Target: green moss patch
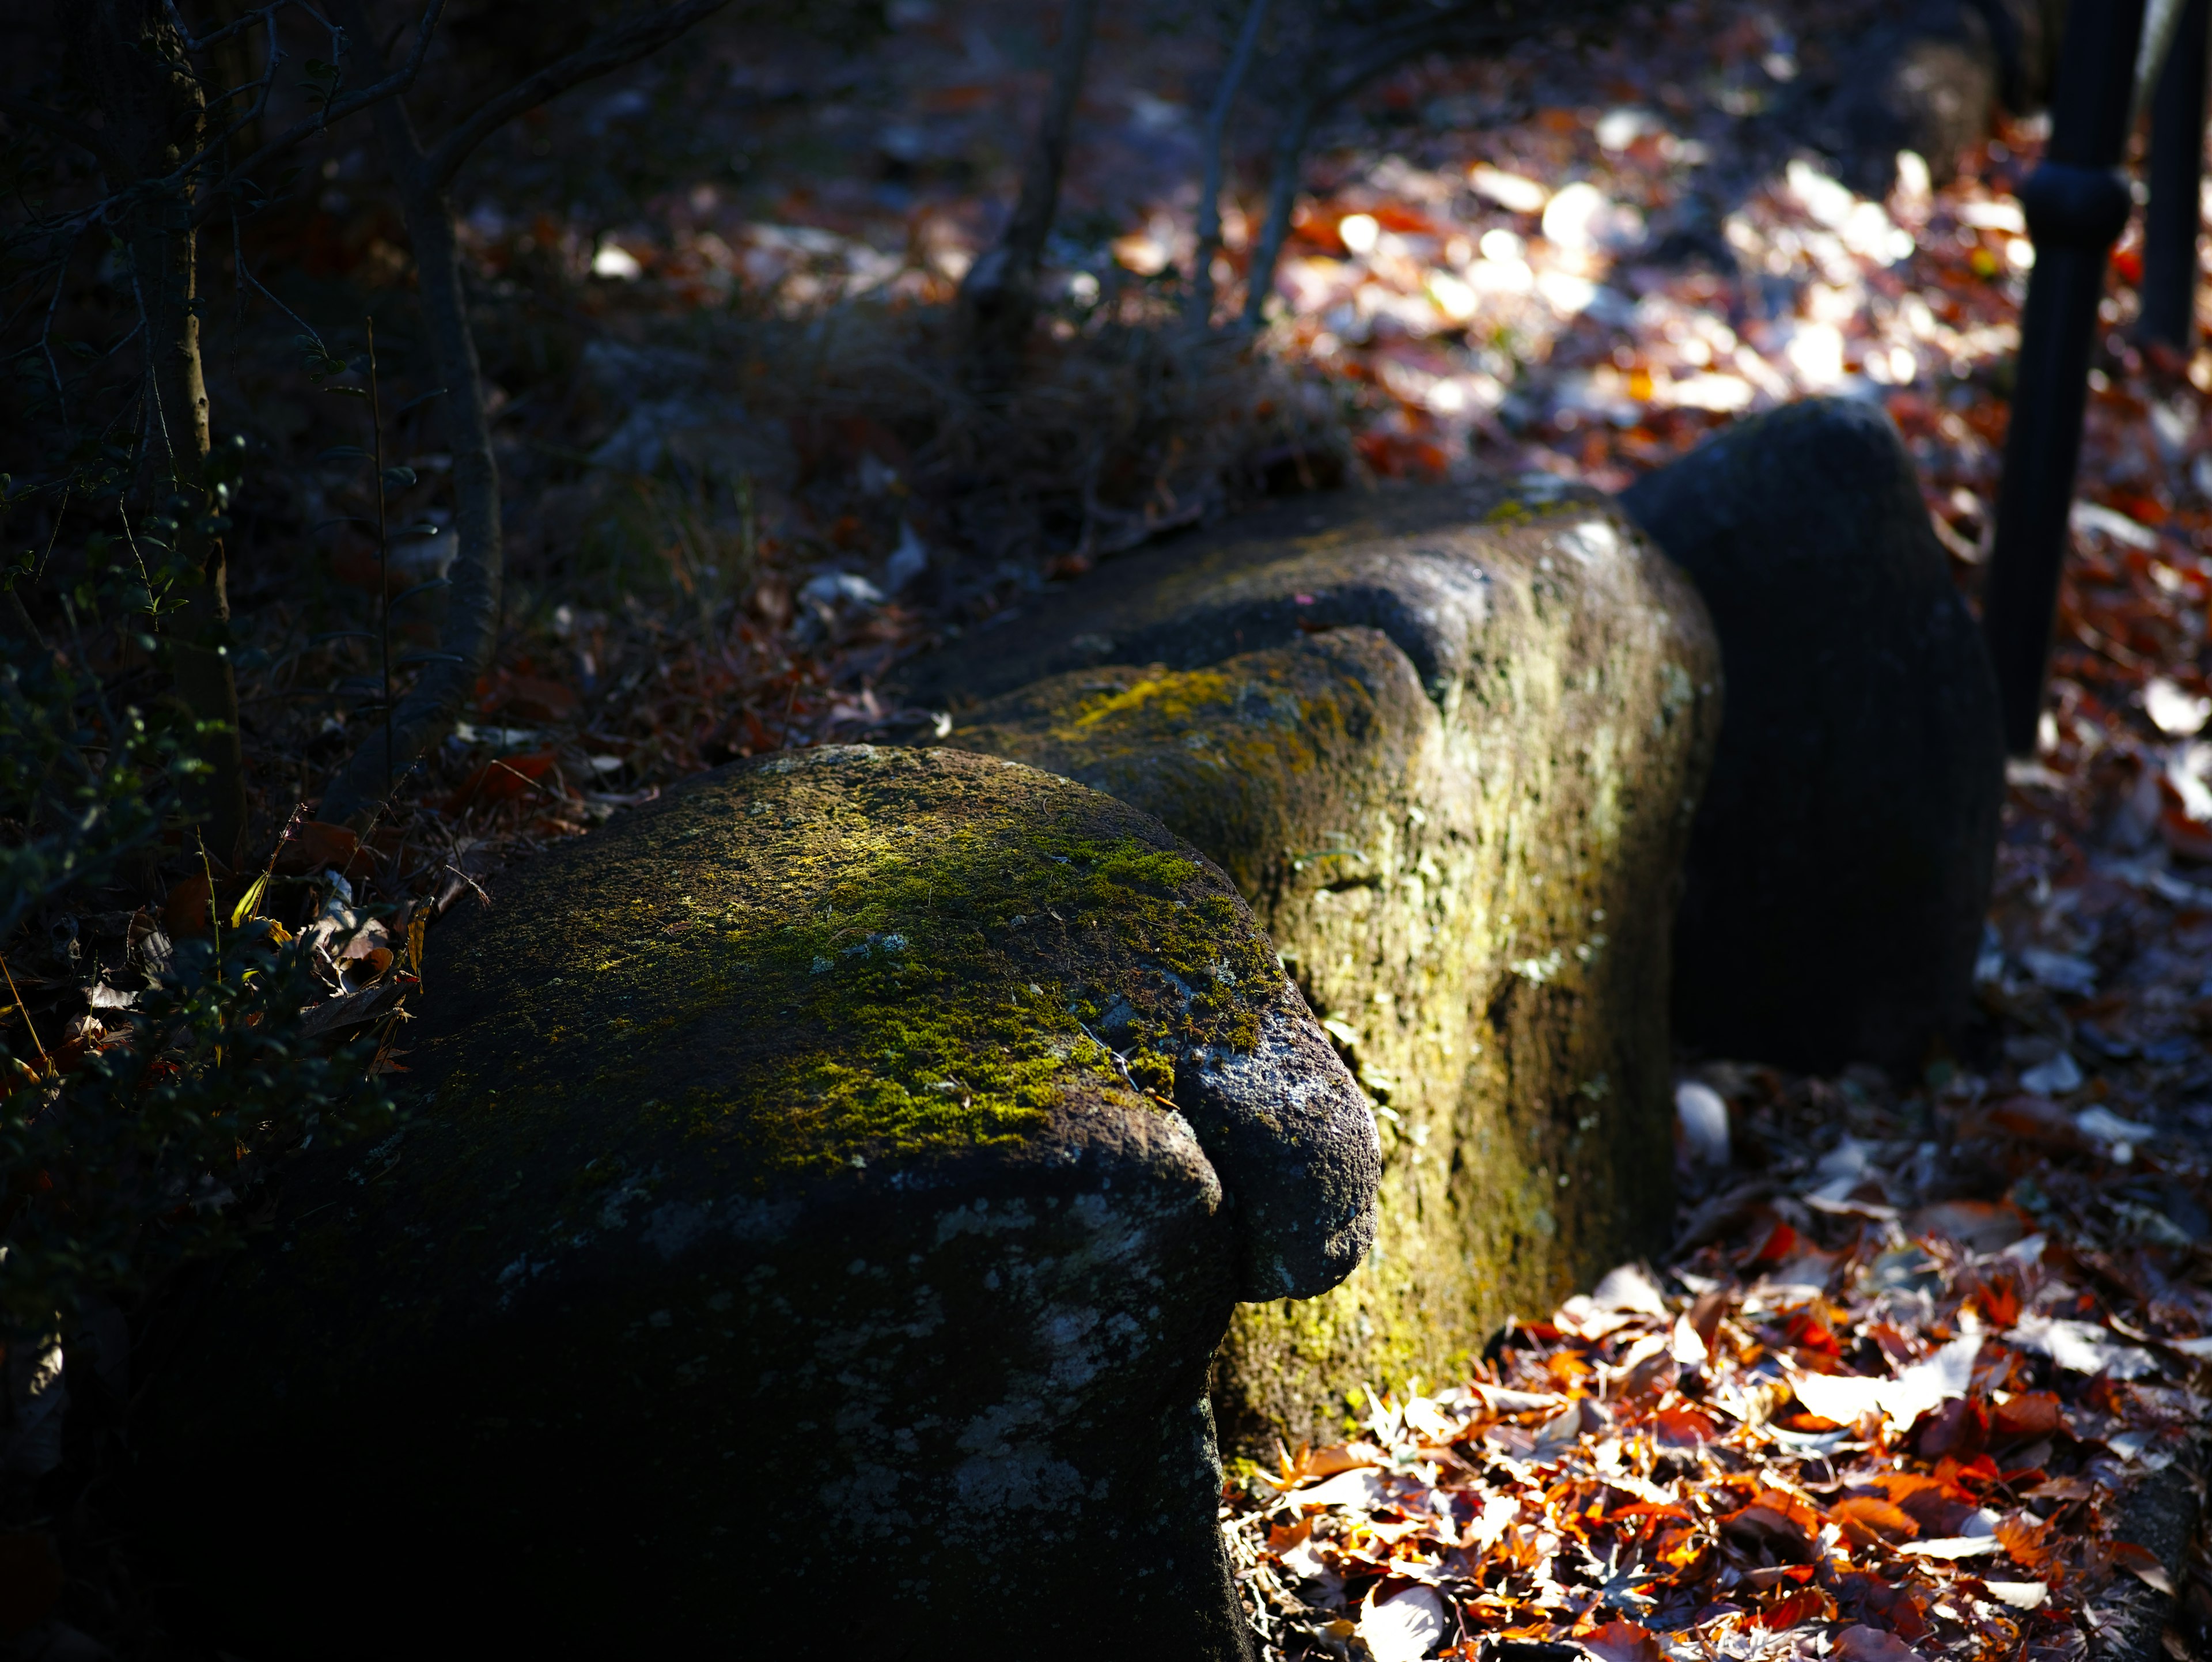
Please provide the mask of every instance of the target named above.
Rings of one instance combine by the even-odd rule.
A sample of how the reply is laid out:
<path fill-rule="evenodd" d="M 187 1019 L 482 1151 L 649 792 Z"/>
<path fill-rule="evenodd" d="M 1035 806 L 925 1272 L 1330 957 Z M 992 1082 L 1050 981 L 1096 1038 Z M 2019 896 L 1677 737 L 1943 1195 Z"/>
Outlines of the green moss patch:
<path fill-rule="evenodd" d="M 596 1111 L 628 1100 L 687 1141 L 705 1138 L 757 1181 L 1004 1146 L 1039 1134 L 1066 1093 L 1077 1089 L 1152 1108 L 1172 1102 L 1176 1061 L 1197 1046 L 1249 1049 L 1282 979 L 1272 952 L 1224 880 L 1142 815 L 1063 780 L 970 756 L 854 750 L 725 770 L 654 812 L 527 868 L 447 959 L 432 963 L 431 984 L 507 987 L 502 1006 L 433 1048 L 448 1062 L 439 1099 L 448 1115 L 510 1121 L 580 1098 Z M 545 971 L 534 987 L 512 971 L 520 962 Z"/>

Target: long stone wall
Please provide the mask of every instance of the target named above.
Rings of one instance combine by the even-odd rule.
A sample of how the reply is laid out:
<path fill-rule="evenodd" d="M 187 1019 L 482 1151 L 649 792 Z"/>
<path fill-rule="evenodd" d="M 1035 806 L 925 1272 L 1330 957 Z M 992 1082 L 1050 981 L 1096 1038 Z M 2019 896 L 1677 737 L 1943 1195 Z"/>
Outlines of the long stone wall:
<path fill-rule="evenodd" d="M 1004 625 L 917 667 L 908 692 L 953 708 L 952 746 L 1017 758 L 1096 787 L 1155 815 L 1225 868 L 1377 1108 L 1384 1157 L 1379 1235 L 1363 1267 L 1322 1298 L 1240 1305 L 1216 1365 L 1215 1404 L 1225 1439 L 1258 1451 L 1273 1439 L 1334 1440 L 1358 1387 L 1456 1373 L 1508 1314 L 1533 1315 L 1623 1257 L 1661 1246 L 1671 1202 L 1668 943 L 1685 844 L 1720 723 L 1719 656 L 1704 606 L 1686 580 L 1605 502 L 1584 493 L 1491 487 L 1357 496 L 1301 504 L 1112 566 Z"/>

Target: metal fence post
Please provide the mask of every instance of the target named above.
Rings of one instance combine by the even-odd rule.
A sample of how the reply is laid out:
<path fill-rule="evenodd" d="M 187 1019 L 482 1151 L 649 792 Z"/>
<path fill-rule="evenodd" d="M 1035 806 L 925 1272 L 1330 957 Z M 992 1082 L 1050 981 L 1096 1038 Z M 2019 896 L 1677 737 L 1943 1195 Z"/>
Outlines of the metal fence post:
<path fill-rule="evenodd" d="M 1995 668 L 2008 750 L 2033 756 L 2081 443 L 2089 366 L 2109 250 L 2124 226 L 2132 202 L 2121 163 L 2127 137 L 2144 0 L 2078 1 L 2069 9 L 2046 156 L 2022 188 L 2022 203 L 2036 253 L 2026 303 L 1983 625 Z"/>
<path fill-rule="evenodd" d="M 2205 124 L 2208 17 L 2212 15 L 2212 0 L 2187 0 L 2170 44 L 2152 105 L 2144 249 L 2138 337 L 2187 354 L 2195 344 L 2194 307 L 2199 277 L 2200 185 Z"/>

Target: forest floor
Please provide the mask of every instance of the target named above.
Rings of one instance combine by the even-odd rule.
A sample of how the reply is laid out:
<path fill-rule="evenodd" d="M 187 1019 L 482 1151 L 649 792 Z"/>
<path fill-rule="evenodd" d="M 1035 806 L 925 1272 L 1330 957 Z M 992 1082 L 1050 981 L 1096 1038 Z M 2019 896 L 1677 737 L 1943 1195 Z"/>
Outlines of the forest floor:
<path fill-rule="evenodd" d="M 518 854 L 599 823 L 702 766 L 789 746 L 929 731 L 936 713 L 892 708 L 876 687 L 899 657 L 974 630 L 1143 538 L 1300 484 L 1541 471 L 1616 490 L 1746 411 L 1817 393 L 1877 399 L 1905 432 L 1960 587 L 1972 598 L 1984 566 L 2029 252 L 2016 196 L 2043 130 L 2012 124 L 1939 181 L 1908 164 L 1886 200 L 1856 198 L 1796 137 L 1849 30 L 1839 8 L 1717 0 L 1657 10 L 1609 46 L 1534 43 L 1493 62 L 1419 64 L 1370 92 L 1323 132 L 1261 347 L 1182 366 L 1170 325 L 1191 247 L 1205 51 L 1194 38 L 1106 31 L 1083 108 L 1036 381 L 1012 414 L 969 408 L 947 373 L 941 308 L 1002 210 L 1044 76 L 1034 7 L 900 3 L 890 38 L 849 52 L 791 33 L 720 27 L 501 138 L 462 191 L 512 515 L 502 648 L 467 721 L 368 842 L 314 826 L 285 861 L 321 905 L 332 869 L 390 918 L 357 938 L 343 987 L 392 976 L 410 910 L 463 904 Z M 1682 1154 L 1683 1216 L 1674 1256 L 1514 1324 L 1473 1379 L 1377 1385 L 1346 1441 L 1231 1480 L 1223 1525 L 1270 1654 L 1568 1660 L 1570 1641 L 1604 1661 L 1840 1654 L 1850 1662 L 2212 1654 L 2212 1568 L 2203 1543 L 2148 1539 L 2158 1508 L 2192 1489 L 2212 1353 L 2212 750 L 2205 635 L 2212 585 L 2212 356 L 2148 360 L 2127 344 L 2139 230 L 2115 256 L 2043 746 L 2012 772 L 1973 1048 L 1918 1081 L 1786 1077 L 1749 1059 L 1684 1068 L 1727 1105 L 1728 1154 Z M 347 520 L 373 507 L 337 446 L 362 442 L 352 404 L 315 398 L 277 342 L 296 331 L 258 301 L 209 320 L 215 424 L 250 441 L 234 552 L 242 685 L 263 851 L 361 736 L 378 666 L 351 630 L 451 553 L 433 410 L 398 418 L 387 437 L 421 479 L 396 511 L 421 525 L 387 581 Z M 363 149 L 330 153 L 318 197 L 242 246 L 258 277 L 345 356 L 374 314 L 394 406 L 415 394 L 403 241 Z M 130 1651 L 134 1596 L 125 1571 L 71 1585 L 63 1611 Z M 1231 215 L 1223 303 L 1236 304 L 1246 221 Z"/>

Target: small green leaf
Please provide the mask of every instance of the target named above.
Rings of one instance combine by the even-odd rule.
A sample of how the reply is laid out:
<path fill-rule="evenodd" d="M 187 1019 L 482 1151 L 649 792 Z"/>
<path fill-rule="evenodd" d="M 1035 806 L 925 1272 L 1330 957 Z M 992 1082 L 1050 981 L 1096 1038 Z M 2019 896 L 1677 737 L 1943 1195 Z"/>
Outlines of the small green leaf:
<path fill-rule="evenodd" d="M 382 474 L 383 482 L 389 489 L 400 490 L 413 486 L 417 481 L 417 477 L 413 469 L 403 465 L 386 468 Z"/>
<path fill-rule="evenodd" d="M 445 396 L 449 389 L 441 387 L 429 390 L 405 402 L 394 413 L 398 415 L 403 415 L 428 402 Z"/>
<path fill-rule="evenodd" d="M 264 871 L 254 881 L 235 907 L 231 918 L 231 927 L 234 929 L 240 928 L 253 913 L 266 892 L 269 881 L 269 874 Z"/>

